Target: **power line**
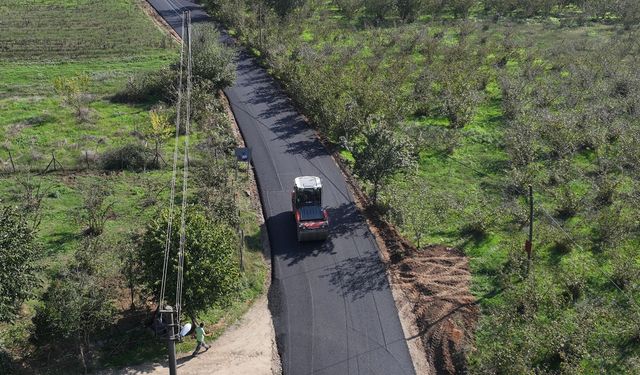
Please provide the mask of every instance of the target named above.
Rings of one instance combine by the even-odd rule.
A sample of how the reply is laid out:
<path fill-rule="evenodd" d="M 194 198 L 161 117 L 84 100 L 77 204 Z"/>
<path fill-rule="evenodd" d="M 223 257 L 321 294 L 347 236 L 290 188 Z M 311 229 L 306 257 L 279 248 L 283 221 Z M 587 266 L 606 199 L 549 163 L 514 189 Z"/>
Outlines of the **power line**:
<path fill-rule="evenodd" d="M 187 49 L 188 53 L 187 68 L 187 89 L 185 129 L 185 145 L 183 165 L 183 179 L 181 225 L 180 236 L 178 273 L 176 291 L 176 299 L 177 317 L 178 323 L 180 320 L 180 314 L 182 307 L 183 270 L 184 260 L 184 251 L 186 240 L 186 221 L 187 199 L 189 151 L 189 138 L 190 126 L 191 104 L 192 82 L 192 58 L 191 37 L 192 33 L 191 14 L 189 11 L 187 14 Z"/>
<path fill-rule="evenodd" d="M 164 259 L 160 295 L 159 306 L 164 306 L 165 302 L 165 293 L 167 277 L 168 262 L 171 243 L 173 219 L 174 213 L 175 189 L 177 173 L 178 150 L 180 130 L 182 101 L 183 81 L 184 53 L 184 39 L 182 39 L 180 58 L 180 69 L 178 87 L 178 96 L 176 112 L 175 133 L 175 137 L 173 159 L 173 167 L 171 183 L 171 190 L 169 204 L 169 213 L 165 240 Z M 182 29 L 184 33 L 185 21 L 183 16 L 182 23 Z"/>

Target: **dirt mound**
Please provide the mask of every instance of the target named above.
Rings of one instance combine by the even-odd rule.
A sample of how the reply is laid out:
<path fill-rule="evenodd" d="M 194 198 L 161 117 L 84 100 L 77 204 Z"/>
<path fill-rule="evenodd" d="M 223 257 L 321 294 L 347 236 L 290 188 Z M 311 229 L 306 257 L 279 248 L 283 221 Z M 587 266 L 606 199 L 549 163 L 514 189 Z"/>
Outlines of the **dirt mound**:
<path fill-rule="evenodd" d="M 458 250 L 437 245 L 418 250 L 410 251 L 406 256 L 390 265 L 392 276 L 407 296 L 414 304 L 414 312 L 421 338 L 434 373 L 443 374 L 455 374 L 466 373 L 465 350 L 472 342 L 474 329 L 479 313 L 475 298 L 469 292 L 470 275 L 467 258 Z"/>

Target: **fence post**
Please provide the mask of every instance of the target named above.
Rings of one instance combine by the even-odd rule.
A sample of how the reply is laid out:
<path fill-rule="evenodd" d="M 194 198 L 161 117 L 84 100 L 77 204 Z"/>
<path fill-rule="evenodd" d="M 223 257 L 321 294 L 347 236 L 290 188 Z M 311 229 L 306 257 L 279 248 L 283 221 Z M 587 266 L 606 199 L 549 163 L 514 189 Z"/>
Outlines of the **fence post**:
<path fill-rule="evenodd" d="M 9 158 L 11 163 L 13 173 L 17 172 L 16 171 L 14 163 L 12 156 L 11 150 L 7 148 L 9 154 Z"/>
<path fill-rule="evenodd" d="M 244 271 L 244 266 L 243 255 L 244 245 L 245 247 L 244 240 L 244 232 L 242 228 L 240 231 L 240 269 L 243 273 Z"/>

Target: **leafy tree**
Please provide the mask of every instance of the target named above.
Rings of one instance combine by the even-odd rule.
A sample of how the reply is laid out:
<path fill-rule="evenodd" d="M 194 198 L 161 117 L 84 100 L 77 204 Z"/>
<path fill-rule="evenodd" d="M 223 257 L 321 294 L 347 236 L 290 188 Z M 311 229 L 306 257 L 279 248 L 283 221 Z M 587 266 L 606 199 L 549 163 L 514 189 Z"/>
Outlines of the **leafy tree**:
<path fill-rule="evenodd" d="M 274 8 L 278 14 L 282 17 L 286 16 L 288 14 L 305 3 L 305 0 L 268 0 Z"/>
<path fill-rule="evenodd" d="M 26 220 L 14 207 L 0 207 L 0 265 L 0 318 L 0 322 L 8 322 L 15 318 L 23 301 L 32 296 L 33 289 L 39 284 L 36 274 L 38 267 L 34 264 L 42 251 L 35 241 L 33 233 Z"/>
<path fill-rule="evenodd" d="M 422 83 L 416 87 L 418 91 L 418 95 L 423 97 L 423 100 L 434 103 L 438 112 L 448 118 L 452 127 L 457 128 L 461 128 L 471 121 L 483 96 L 472 78 L 474 73 L 468 70 L 464 61 L 459 61 L 432 67 L 424 72 L 426 73 L 421 77 Z"/>
<path fill-rule="evenodd" d="M 71 78 L 59 77 L 54 79 L 53 84 L 55 92 L 62 98 L 63 103 L 67 105 L 73 109 L 77 118 L 81 120 L 83 119 L 88 97 L 86 93 L 90 82 L 89 76 L 85 74 L 81 74 Z"/>
<path fill-rule="evenodd" d="M 477 0 L 451 0 L 447 2 L 455 14 L 457 16 L 461 18 L 467 17 L 469 11 L 474 4 L 477 3 Z"/>
<path fill-rule="evenodd" d="M 396 0 L 396 6 L 400 15 L 401 19 L 405 21 L 412 22 L 417 16 L 421 6 L 423 5 L 423 0 Z"/>
<path fill-rule="evenodd" d="M 359 12 L 362 8 L 364 4 L 364 0 L 336 0 L 336 3 L 340 8 L 345 16 L 350 19 L 354 19 Z"/>
<path fill-rule="evenodd" d="M 452 128 L 462 128 L 472 120 L 482 99 L 486 74 L 480 69 L 482 58 L 479 52 L 470 51 L 466 46 L 457 46 L 444 51 L 445 59 L 432 64 L 425 69 L 415 87 L 416 99 L 428 108 L 425 112 L 435 112 L 448 118 Z"/>
<path fill-rule="evenodd" d="M 239 277 L 239 272 L 234 260 L 234 254 L 238 247 L 238 239 L 233 230 L 225 224 L 211 221 L 199 208 L 192 206 L 188 208 L 186 220 L 186 240 L 184 257 L 183 300 L 183 311 L 192 317 L 210 307 L 215 303 L 223 303 L 231 296 Z M 140 279 L 157 297 L 160 291 L 164 257 L 165 239 L 167 227 L 168 213 L 164 212 L 162 216 L 150 222 L 140 241 L 139 261 L 141 266 Z M 177 211 L 172 232 L 172 245 L 170 251 L 170 263 L 167 275 L 166 301 L 175 301 L 175 289 L 178 264 L 178 251 L 180 235 L 180 217 Z"/>
<path fill-rule="evenodd" d="M 412 143 L 399 132 L 394 131 L 384 119 L 374 117 L 370 117 L 363 131 L 362 135 L 353 142 L 346 145 L 351 152 L 355 160 L 354 169 L 355 174 L 364 180 L 372 184 L 373 188 L 372 195 L 373 205 L 377 203 L 379 189 L 388 179 L 398 172 L 413 165 L 415 161 Z"/>
<path fill-rule="evenodd" d="M 150 120 L 144 132 L 146 137 L 154 142 L 154 146 L 155 152 L 153 162 L 154 165 L 158 165 L 161 158 L 160 149 L 161 144 L 173 134 L 173 127 L 169 121 L 169 116 L 164 112 L 161 106 L 150 111 L 149 114 Z"/>
<path fill-rule="evenodd" d="M 420 248 L 422 244 L 421 240 L 429 231 L 433 231 L 433 227 L 437 223 L 436 206 L 437 202 L 433 202 L 434 198 L 430 188 L 422 181 L 414 179 L 409 183 L 412 188 L 401 189 L 399 193 L 394 193 L 391 199 L 392 206 L 398 209 L 400 214 L 399 221 L 403 228 L 406 228 L 413 236 L 413 240 L 416 247 Z"/>
<path fill-rule="evenodd" d="M 365 10 L 367 14 L 373 17 L 376 22 L 383 21 L 388 14 L 394 9 L 395 5 L 395 0 L 368 0 L 364 2 L 365 6 Z"/>
<path fill-rule="evenodd" d="M 225 88 L 233 84 L 235 80 L 235 66 L 234 61 L 235 55 L 235 51 L 219 42 L 219 33 L 214 26 L 208 23 L 204 23 L 195 25 L 193 30 L 192 43 L 193 73 L 196 79 L 210 80 L 216 90 Z"/>
<path fill-rule="evenodd" d="M 38 342 L 71 342 L 80 357 L 86 374 L 87 369 L 88 349 L 92 335 L 107 327 L 112 321 L 115 312 L 115 308 L 112 302 L 113 290 L 102 285 L 98 277 L 87 273 L 80 269 L 72 269 L 66 270 L 54 280 L 48 288 L 42 298 L 42 304 L 36 308 L 36 314 L 33 320 L 35 326 L 34 337 Z"/>

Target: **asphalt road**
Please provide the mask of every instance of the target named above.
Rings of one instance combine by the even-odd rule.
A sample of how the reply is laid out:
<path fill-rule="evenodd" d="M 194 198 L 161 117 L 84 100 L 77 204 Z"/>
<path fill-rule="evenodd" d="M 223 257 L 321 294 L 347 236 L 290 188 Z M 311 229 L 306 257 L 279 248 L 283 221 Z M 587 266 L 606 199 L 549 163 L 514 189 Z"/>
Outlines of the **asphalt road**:
<path fill-rule="evenodd" d="M 280 298 L 272 306 L 276 336 L 285 374 L 388 374 L 415 374 L 394 302 L 375 241 L 353 201 L 343 176 L 329 154 L 272 78 L 247 54 L 241 51 L 237 63 L 237 80 L 234 86 L 225 90 L 246 143 L 251 149 L 272 250 L 275 276 L 273 286 Z M 314 175 L 321 177 L 324 186 L 323 201 L 329 213 L 331 229 L 329 241 L 318 243 L 298 244 L 290 204 L 290 196 L 295 176 Z M 197 4 L 183 0 L 148 0 L 151 4 L 180 35 L 181 30 L 180 9 L 191 9 L 193 22 L 208 22 L 207 16 Z"/>

